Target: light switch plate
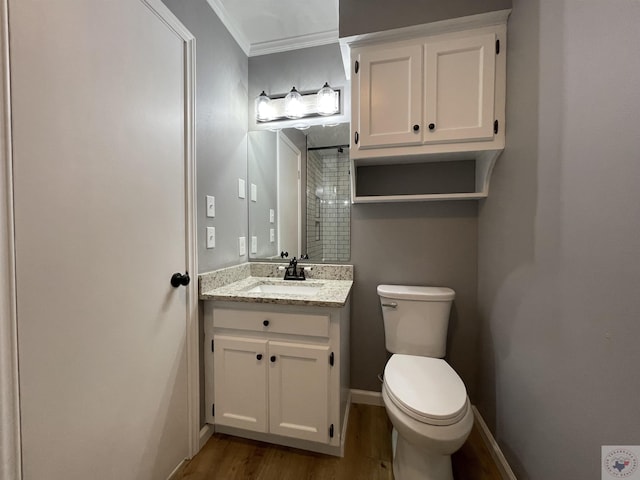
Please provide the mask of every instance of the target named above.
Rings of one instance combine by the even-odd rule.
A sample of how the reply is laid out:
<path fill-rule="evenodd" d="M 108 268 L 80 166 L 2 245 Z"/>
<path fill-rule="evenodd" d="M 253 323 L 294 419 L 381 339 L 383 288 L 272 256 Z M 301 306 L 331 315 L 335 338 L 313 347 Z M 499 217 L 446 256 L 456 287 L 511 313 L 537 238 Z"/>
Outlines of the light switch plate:
<path fill-rule="evenodd" d="M 206 207 L 207 217 L 211 218 L 215 217 L 215 197 L 213 196 L 206 196 Z"/>
<path fill-rule="evenodd" d="M 238 180 L 238 196 L 243 199 L 246 198 L 246 193 L 245 180 L 240 178 Z"/>
<path fill-rule="evenodd" d="M 257 185 L 252 183 L 250 187 L 251 191 L 251 201 L 256 202 L 257 202 Z"/>
<path fill-rule="evenodd" d="M 239 237 L 239 256 L 243 256 L 246 255 L 246 237 Z"/>
<path fill-rule="evenodd" d="M 251 252 L 252 254 L 256 254 L 257 252 L 258 244 L 257 240 L 257 236 L 252 236 L 251 239 Z"/>
<path fill-rule="evenodd" d="M 206 244 L 206 248 L 209 249 L 215 248 L 215 227 L 207 227 L 206 229 L 207 239 Z"/>
<path fill-rule="evenodd" d="M 270 241 L 271 243 L 275 242 L 275 229 L 271 228 L 270 231 Z"/>
<path fill-rule="evenodd" d="M 270 209 L 269 212 L 269 219 L 270 223 L 274 223 L 275 219 L 275 213 L 274 209 Z"/>

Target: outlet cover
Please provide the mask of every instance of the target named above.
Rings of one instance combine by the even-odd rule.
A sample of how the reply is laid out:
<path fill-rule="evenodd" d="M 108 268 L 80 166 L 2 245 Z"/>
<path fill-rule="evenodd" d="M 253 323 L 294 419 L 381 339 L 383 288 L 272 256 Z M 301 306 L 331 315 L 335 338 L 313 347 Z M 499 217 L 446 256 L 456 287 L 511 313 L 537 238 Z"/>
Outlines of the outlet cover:
<path fill-rule="evenodd" d="M 252 236 L 251 239 L 251 253 L 256 255 L 258 247 L 257 236 Z"/>
<path fill-rule="evenodd" d="M 251 201 L 256 202 L 257 202 L 257 185 L 252 183 L 250 187 L 251 193 Z"/>
<path fill-rule="evenodd" d="M 245 180 L 240 178 L 238 180 L 238 194 L 239 198 L 243 199 L 246 198 L 246 191 Z"/>
<path fill-rule="evenodd" d="M 215 227 L 207 227 L 206 230 L 207 237 L 206 244 L 206 248 L 209 249 L 215 248 Z"/>
<path fill-rule="evenodd" d="M 246 254 L 246 237 L 239 237 L 239 244 L 238 242 L 239 250 L 239 256 L 245 256 Z"/>
<path fill-rule="evenodd" d="M 270 209 L 269 212 L 269 219 L 270 223 L 274 223 L 275 219 L 275 213 L 274 209 Z"/>
<path fill-rule="evenodd" d="M 206 207 L 207 217 L 211 218 L 215 217 L 215 197 L 213 196 L 206 196 Z"/>
<path fill-rule="evenodd" d="M 275 229 L 271 228 L 270 231 L 270 241 L 271 243 L 275 242 Z"/>

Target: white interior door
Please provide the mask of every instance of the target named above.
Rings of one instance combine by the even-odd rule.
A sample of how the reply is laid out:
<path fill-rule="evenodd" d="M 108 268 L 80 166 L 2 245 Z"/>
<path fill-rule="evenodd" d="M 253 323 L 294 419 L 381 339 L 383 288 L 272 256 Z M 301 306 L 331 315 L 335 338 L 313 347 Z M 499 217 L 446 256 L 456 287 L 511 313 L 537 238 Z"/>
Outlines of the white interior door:
<path fill-rule="evenodd" d="M 278 251 L 288 251 L 291 257 L 301 255 L 301 210 L 300 171 L 301 153 L 297 148 L 285 135 L 278 134 L 278 162 L 277 167 L 278 189 L 277 193 Z"/>
<path fill-rule="evenodd" d="M 150 7 L 151 0 L 66 0 L 52 5 L 36 0 L 9 0 L 15 217 L 17 309 L 23 466 L 24 480 L 165 479 L 190 453 L 187 326 L 195 279 L 188 288 L 170 286 L 170 275 L 193 267 L 189 223 L 190 102 L 187 72 L 190 55 L 183 35 L 162 18 L 162 5 Z"/>

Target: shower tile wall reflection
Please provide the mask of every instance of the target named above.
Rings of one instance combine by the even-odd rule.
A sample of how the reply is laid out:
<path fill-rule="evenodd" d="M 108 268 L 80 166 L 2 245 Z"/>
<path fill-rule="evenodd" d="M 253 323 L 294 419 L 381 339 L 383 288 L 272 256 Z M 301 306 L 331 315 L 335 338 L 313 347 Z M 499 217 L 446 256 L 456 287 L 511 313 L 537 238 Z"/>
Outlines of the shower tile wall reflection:
<path fill-rule="evenodd" d="M 350 260 L 350 211 L 349 188 L 349 153 L 348 148 L 327 147 L 308 150 L 307 165 L 307 251 L 310 257 L 321 259 L 325 262 L 345 262 Z"/>

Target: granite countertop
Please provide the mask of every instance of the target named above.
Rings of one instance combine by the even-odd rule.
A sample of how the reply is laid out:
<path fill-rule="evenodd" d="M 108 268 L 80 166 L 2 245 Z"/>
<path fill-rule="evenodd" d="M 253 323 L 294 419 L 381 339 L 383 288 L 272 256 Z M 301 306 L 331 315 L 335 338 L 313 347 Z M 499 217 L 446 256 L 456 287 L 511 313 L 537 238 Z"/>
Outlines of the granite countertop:
<path fill-rule="evenodd" d="M 301 281 L 284 280 L 271 277 L 250 276 L 222 286 L 200 291 L 200 299 L 209 300 L 290 305 L 320 306 L 329 307 L 340 307 L 345 305 L 353 284 L 353 280 L 313 279 Z M 288 293 L 248 292 L 253 288 L 259 285 L 297 287 L 316 287 L 320 289 L 312 294 L 304 292 L 296 293 Z"/>

